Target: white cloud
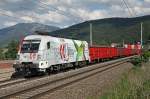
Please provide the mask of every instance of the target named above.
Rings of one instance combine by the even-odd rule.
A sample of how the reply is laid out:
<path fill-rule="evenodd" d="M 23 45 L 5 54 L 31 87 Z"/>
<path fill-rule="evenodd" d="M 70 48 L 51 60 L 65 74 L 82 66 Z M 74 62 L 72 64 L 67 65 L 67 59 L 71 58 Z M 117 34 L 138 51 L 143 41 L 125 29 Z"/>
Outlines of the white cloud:
<path fill-rule="evenodd" d="M 56 23 L 59 23 L 66 19 L 66 17 L 55 12 L 53 12 L 49 11 L 49 12 L 45 14 L 39 15 L 38 16 L 41 20 L 42 21 L 52 21 Z"/>
<path fill-rule="evenodd" d="M 150 0 L 143 0 L 146 2 L 150 2 Z"/>
<path fill-rule="evenodd" d="M 71 4 L 75 1 L 73 0 L 42 0 L 42 2 L 46 2 L 46 4 L 57 5 L 63 5 L 67 6 L 68 5 L 73 5 Z"/>
<path fill-rule="evenodd" d="M 91 12 L 86 10 L 87 9 L 77 9 L 72 11 L 75 13 L 77 10 L 78 14 L 77 12 L 76 15 L 81 17 L 82 19 L 86 20 L 90 20 L 102 18 L 107 16 L 105 11 L 101 10 L 96 10 Z"/>
<path fill-rule="evenodd" d="M 9 27 L 7 26 L 12 26 L 18 23 L 16 22 L 10 22 L 6 21 L 4 24 L 4 26 Z"/>
<path fill-rule="evenodd" d="M 58 9 L 62 11 L 67 11 L 67 8 L 63 6 L 58 6 Z"/>
<path fill-rule="evenodd" d="M 13 12 L 1 9 L 0 8 L 0 12 L 5 14 L 9 16 L 14 16 Z"/>
<path fill-rule="evenodd" d="M 62 27 L 64 27 L 81 22 L 88 20 L 92 20 L 97 19 L 112 17 L 131 17 L 129 14 L 128 10 L 125 5 L 124 5 L 122 0 L 41 0 L 39 1 L 37 0 L 33 2 L 29 2 L 31 0 L 26 1 L 22 0 L 5 0 L 8 2 L 1 1 L 0 6 L 0 8 L 5 8 L 9 10 L 4 12 L 12 16 L 18 17 L 18 19 L 21 19 L 20 22 L 40 22 L 44 24 L 50 24 L 48 23 L 56 24 Z M 144 1 L 136 0 L 129 0 L 125 1 L 128 2 L 130 7 L 133 8 L 137 15 L 138 16 L 148 14 L 150 13 L 150 0 L 142 0 Z M 19 5 L 23 7 L 22 8 L 20 7 L 16 8 L 17 4 L 21 4 Z M 4 20 L 1 20 L 1 15 L 0 17 L 0 21 L 4 23 L 5 23 Z M 27 3 L 28 1 L 30 5 L 26 6 Z M 55 10 L 58 9 L 60 10 Z M 13 8 L 13 12 L 12 10 Z"/>
<path fill-rule="evenodd" d="M 20 18 L 27 22 L 34 22 L 33 18 L 28 16 L 24 16 L 20 17 Z"/>
<path fill-rule="evenodd" d="M 5 2 L 21 2 L 23 0 L 5 0 Z"/>

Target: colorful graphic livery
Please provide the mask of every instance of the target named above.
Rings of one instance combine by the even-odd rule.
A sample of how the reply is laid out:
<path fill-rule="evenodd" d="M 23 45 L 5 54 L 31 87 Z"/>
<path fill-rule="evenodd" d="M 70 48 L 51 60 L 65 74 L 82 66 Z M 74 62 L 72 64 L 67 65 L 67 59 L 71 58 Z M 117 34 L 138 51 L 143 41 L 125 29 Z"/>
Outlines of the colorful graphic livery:
<path fill-rule="evenodd" d="M 14 67 L 16 70 L 16 72 L 30 73 L 35 72 L 45 72 L 49 71 L 58 70 L 70 67 L 76 64 L 77 65 L 80 63 L 87 62 L 90 60 L 89 56 L 88 43 L 85 41 L 73 40 L 69 39 L 59 38 L 49 36 L 35 35 L 32 35 L 25 37 L 24 40 L 23 39 L 20 49 L 18 52 L 18 58 L 15 63 L 14 66 Z"/>
<path fill-rule="evenodd" d="M 39 35 L 30 35 L 26 37 L 25 37 L 20 45 L 20 48 L 18 52 L 18 58 L 14 64 L 13 67 L 14 67 L 16 72 L 12 75 L 14 75 L 17 73 L 22 73 L 20 74 L 26 75 L 42 73 L 48 73 L 52 71 L 58 71 L 63 70 L 70 67 L 80 67 L 87 64 L 95 62 L 98 62 L 99 60 L 115 58 L 119 57 L 123 57 L 138 54 L 140 54 L 140 50 L 141 51 L 138 45 L 130 46 L 126 45 L 126 47 L 125 48 L 107 47 L 103 47 L 91 46 L 89 47 L 87 42 L 85 41 L 75 40 L 62 38 L 58 38 L 49 36 Z"/>

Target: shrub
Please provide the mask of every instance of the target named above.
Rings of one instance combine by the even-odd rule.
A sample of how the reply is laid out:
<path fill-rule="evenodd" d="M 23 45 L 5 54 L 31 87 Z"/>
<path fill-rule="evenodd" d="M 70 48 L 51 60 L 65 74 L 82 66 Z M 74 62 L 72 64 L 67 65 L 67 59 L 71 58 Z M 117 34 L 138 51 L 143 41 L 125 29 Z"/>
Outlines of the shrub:
<path fill-rule="evenodd" d="M 0 49 L 0 60 L 4 59 L 5 57 L 4 53 L 2 49 Z"/>
<path fill-rule="evenodd" d="M 142 65 L 142 58 L 140 57 L 136 58 L 133 58 L 131 61 L 131 62 L 134 66 L 139 67 Z"/>
<path fill-rule="evenodd" d="M 142 56 L 143 62 L 145 62 L 149 61 L 150 57 L 150 51 L 145 51 Z"/>
<path fill-rule="evenodd" d="M 10 42 L 7 47 L 8 51 L 6 52 L 5 53 L 5 58 L 8 59 L 15 59 L 16 58 L 17 50 L 18 42 L 13 40 L 13 41 Z"/>

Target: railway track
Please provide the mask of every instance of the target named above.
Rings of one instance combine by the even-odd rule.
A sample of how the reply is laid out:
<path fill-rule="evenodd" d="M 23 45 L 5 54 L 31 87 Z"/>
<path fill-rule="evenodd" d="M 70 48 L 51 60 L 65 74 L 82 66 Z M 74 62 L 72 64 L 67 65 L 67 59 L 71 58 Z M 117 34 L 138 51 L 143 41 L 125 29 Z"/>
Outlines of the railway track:
<path fill-rule="evenodd" d="M 34 80 L 42 78 L 43 77 L 35 77 L 31 78 L 12 78 L 2 81 L 0 81 L 0 89 L 3 89 L 10 86 L 19 84 L 23 83 Z"/>
<path fill-rule="evenodd" d="M 27 81 L 27 79 L 22 78 L 20 79 L 10 79 L 0 82 L 0 89 L 5 87 L 10 86 L 17 83 L 21 83 L 25 81 Z"/>
<path fill-rule="evenodd" d="M 6 86 L 2 87 L 4 88 L 0 88 L 0 98 L 14 98 L 12 99 L 19 98 L 24 99 L 31 98 L 35 98 L 43 94 L 44 94 L 55 91 L 56 90 L 64 87 L 70 84 L 77 82 L 81 80 L 89 77 L 93 75 L 96 75 L 98 73 L 102 73 L 100 72 L 106 71 L 112 68 L 119 66 L 119 65 L 124 63 L 129 60 L 129 58 L 133 58 L 132 57 L 128 57 L 128 58 L 124 58 L 108 62 L 103 63 L 90 66 L 74 70 L 62 73 L 57 74 L 55 75 L 44 77 L 37 79 L 24 82 L 15 84 L 14 85 Z"/>
<path fill-rule="evenodd" d="M 81 80 L 89 77 L 96 74 L 107 70 L 117 66 L 125 62 L 120 62 L 120 63 L 109 66 L 105 68 L 102 67 L 100 71 L 99 69 L 97 70 L 91 71 L 81 74 L 74 75 L 70 77 L 58 80 L 56 81 L 58 82 L 51 82 L 37 87 L 27 90 L 23 91 L 20 93 L 19 91 L 18 95 L 17 93 L 14 98 L 18 97 L 29 98 L 37 98 L 42 95 L 47 94 L 51 92 L 56 91 L 58 89 L 64 88 L 65 87 L 69 85 L 77 82 Z"/>

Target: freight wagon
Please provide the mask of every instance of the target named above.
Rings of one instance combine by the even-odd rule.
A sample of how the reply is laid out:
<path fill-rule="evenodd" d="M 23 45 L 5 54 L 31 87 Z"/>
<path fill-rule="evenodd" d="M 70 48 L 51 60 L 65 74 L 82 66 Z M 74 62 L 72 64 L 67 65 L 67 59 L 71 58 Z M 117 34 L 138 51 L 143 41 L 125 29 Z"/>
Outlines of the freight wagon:
<path fill-rule="evenodd" d="M 124 45 L 126 46 L 121 48 L 117 47 L 109 47 L 97 46 L 93 46 L 89 47 L 90 57 L 91 61 L 89 62 L 98 62 L 105 59 L 109 59 L 116 58 L 125 57 L 133 55 L 137 55 L 141 53 L 141 49 L 140 45 L 131 45 L 133 46 L 132 48 L 130 44 L 126 44 L 128 45 Z"/>

